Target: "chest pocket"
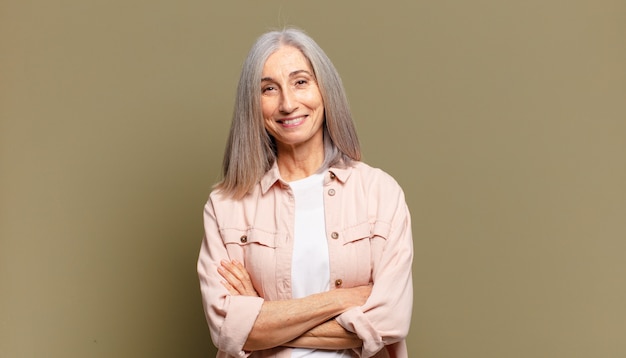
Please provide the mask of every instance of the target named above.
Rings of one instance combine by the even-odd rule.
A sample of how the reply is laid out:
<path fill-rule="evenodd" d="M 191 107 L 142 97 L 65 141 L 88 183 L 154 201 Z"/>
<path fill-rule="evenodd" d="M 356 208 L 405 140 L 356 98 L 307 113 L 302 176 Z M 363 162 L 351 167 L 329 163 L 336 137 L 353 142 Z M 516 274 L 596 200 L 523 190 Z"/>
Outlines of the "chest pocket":
<path fill-rule="evenodd" d="M 221 234 L 230 259 L 236 259 L 243 263 L 249 274 L 255 288 L 259 294 L 264 295 L 267 288 L 264 286 L 274 284 L 276 272 L 276 248 L 278 241 L 277 234 L 253 228 L 245 230 L 233 229 L 223 229 Z"/>
<path fill-rule="evenodd" d="M 338 259 L 346 261 L 346 265 L 341 265 L 345 271 L 342 274 L 346 286 L 354 286 L 367 284 L 373 281 L 373 271 L 382 254 L 382 250 L 389 233 L 389 225 L 382 223 L 377 223 L 363 222 L 363 223 L 345 228 L 339 232 L 339 249 L 341 253 Z"/>

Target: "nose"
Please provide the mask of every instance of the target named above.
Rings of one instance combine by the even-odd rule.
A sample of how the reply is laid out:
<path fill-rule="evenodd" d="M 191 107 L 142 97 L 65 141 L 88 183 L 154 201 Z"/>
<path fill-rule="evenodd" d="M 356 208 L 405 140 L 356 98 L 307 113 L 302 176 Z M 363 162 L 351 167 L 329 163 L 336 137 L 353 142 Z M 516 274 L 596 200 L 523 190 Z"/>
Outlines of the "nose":
<path fill-rule="evenodd" d="M 281 97 L 280 101 L 279 110 L 283 113 L 290 113 L 294 112 L 297 108 L 297 101 L 293 92 L 291 88 L 287 88 L 281 92 Z"/>

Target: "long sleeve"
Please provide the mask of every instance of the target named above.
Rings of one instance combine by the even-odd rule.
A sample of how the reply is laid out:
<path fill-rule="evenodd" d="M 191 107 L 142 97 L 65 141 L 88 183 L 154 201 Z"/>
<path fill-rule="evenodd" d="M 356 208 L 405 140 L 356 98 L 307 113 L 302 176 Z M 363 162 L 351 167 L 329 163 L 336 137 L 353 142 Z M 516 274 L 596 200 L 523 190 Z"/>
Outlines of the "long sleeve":
<path fill-rule="evenodd" d="M 205 235 L 202 243 L 197 266 L 204 309 L 213 342 L 219 350 L 235 357 L 244 357 L 250 354 L 243 352 L 243 347 L 264 301 L 261 297 L 237 296 L 230 296 L 220 282 L 222 280 L 218 273 L 217 268 L 222 260 L 231 260 L 220 234 L 212 202 L 209 200 L 205 207 L 204 216 Z"/>
<path fill-rule="evenodd" d="M 379 257 L 372 257 L 373 265 L 372 276 L 373 286 L 372 293 L 364 306 L 351 309 L 338 316 L 337 321 L 346 329 L 357 334 L 363 341 L 363 347 L 354 351 L 360 357 L 368 357 L 377 356 L 377 352 L 386 347 L 393 356 L 402 357 L 406 355 L 405 338 L 409 330 L 413 300 L 412 271 L 413 246 L 410 215 L 402 191 L 390 177 L 377 184 L 378 189 L 372 191 L 376 193 L 369 198 L 370 202 L 377 201 L 375 205 L 377 212 L 373 214 L 377 217 L 373 227 L 372 252 L 380 252 Z"/>

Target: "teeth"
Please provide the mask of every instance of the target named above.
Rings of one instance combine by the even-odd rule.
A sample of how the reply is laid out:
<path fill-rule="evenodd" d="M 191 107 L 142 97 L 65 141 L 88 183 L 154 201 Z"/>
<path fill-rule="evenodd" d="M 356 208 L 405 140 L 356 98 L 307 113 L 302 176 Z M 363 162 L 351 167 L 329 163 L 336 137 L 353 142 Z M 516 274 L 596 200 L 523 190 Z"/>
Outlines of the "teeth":
<path fill-rule="evenodd" d="M 283 123 L 288 125 L 296 123 L 302 120 L 302 118 L 295 118 L 297 119 L 288 120 L 284 120 Z"/>

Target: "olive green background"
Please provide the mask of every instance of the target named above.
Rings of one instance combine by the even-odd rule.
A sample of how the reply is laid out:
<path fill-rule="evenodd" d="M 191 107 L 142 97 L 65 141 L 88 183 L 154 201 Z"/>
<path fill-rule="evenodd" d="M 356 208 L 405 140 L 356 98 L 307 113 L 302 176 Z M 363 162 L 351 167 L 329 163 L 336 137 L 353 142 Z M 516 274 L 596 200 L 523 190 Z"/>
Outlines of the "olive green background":
<path fill-rule="evenodd" d="M 626 4 L 622 1 L 336 1 L 193 1 L 135 0 L 85 1 L 1 0 L 0 15 L 0 357 L 211 357 L 214 353 L 202 312 L 195 265 L 202 234 L 201 209 L 218 175 L 241 63 L 254 39 L 264 31 L 290 24 L 305 29 L 326 50 L 344 79 L 364 150 L 364 160 L 391 173 L 404 188 L 413 215 L 415 303 L 409 341 L 410 357 L 626 357 Z"/>

